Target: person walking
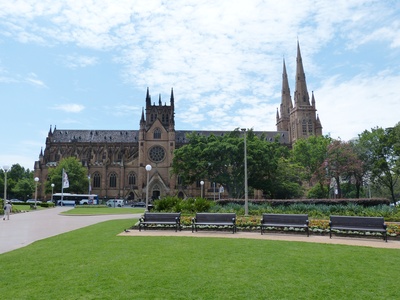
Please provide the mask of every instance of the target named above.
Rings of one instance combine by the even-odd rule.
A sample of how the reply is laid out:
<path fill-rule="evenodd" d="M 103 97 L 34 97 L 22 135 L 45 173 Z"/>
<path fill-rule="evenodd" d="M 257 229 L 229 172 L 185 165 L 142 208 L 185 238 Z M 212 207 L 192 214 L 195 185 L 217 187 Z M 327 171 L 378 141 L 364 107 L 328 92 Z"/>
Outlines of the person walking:
<path fill-rule="evenodd" d="M 4 215 L 3 219 L 4 221 L 7 217 L 7 220 L 9 220 L 10 214 L 12 210 L 12 204 L 11 206 L 10 202 L 7 201 L 6 205 L 4 207 Z"/>

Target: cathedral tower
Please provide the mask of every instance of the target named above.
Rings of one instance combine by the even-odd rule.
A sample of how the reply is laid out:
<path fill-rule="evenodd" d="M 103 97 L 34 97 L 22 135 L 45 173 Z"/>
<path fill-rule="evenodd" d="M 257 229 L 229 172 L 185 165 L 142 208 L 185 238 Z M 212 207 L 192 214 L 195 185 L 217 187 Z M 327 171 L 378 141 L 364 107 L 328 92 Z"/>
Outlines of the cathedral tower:
<path fill-rule="evenodd" d="M 290 91 L 287 77 L 285 61 L 283 64 L 283 69 L 282 92 L 280 110 L 277 114 L 277 131 L 289 131 L 290 144 L 292 144 L 299 139 L 315 135 L 322 135 L 322 126 L 318 116 L 316 113 L 316 103 L 314 93 L 312 93 L 311 104 L 307 87 L 306 78 L 301 55 L 299 43 L 297 45 L 296 71 L 294 99 L 294 105 L 292 102 L 290 95 Z"/>

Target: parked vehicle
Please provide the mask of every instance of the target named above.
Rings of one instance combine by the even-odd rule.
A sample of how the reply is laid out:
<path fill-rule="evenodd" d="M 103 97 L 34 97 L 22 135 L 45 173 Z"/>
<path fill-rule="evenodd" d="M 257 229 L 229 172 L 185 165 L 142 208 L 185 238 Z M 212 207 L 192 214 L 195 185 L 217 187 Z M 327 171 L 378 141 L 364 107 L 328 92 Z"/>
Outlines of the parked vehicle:
<path fill-rule="evenodd" d="M 10 200 L 6 200 L 9 201 L 12 203 L 24 203 L 24 201 L 17 199 L 12 199 Z"/>
<path fill-rule="evenodd" d="M 106 203 L 107 206 L 110 207 L 123 207 L 124 205 L 124 200 L 122 199 L 109 199 Z"/>
<path fill-rule="evenodd" d="M 37 203 L 41 203 L 41 201 L 33 199 L 29 199 L 25 202 L 31 204 L 35 204 L 35 201 Z"/>
<path fill-rule="evenodd" d="M 131 205 L 133 207 L 146 207 L 146 203 L 144 202 L 136 202 Z"/>

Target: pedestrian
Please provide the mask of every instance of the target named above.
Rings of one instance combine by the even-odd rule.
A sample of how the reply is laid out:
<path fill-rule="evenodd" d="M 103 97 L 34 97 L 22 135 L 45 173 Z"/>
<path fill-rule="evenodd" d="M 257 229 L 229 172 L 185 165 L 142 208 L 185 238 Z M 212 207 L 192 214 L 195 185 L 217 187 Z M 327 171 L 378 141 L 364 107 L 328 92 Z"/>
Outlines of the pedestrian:
<path fill-rule="evenodd" d="M 10 202 L 6 202 L 6 205 L 4 207 L 4 215 L 3 220 L 7 219 L 6 218 L 6 216 L 8 221 L 9 219 L 9 217 L 12 210 L 12 204 L 11 206 Z"/>

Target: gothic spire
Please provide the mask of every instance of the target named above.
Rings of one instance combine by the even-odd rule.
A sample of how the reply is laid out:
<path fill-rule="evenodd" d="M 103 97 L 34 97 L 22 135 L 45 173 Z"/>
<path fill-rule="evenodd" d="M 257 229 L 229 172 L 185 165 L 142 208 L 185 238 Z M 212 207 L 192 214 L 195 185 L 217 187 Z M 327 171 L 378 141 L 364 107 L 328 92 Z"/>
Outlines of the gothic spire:
<path fill-rule="evenodd" d="M 162 106 L 161 96 L 161 92 L 159 95 L 159 106 Z"/>
<path fill-rule="evenodd" d="M 144 110 L 143 106 L 142 109 L 142 113 L 141 117 L 140 124 L 145 123 Z"/>
<path fill-rule="evenodd" d="M 296 85 L 294 97 L 295 106 L 299 106 L 310 105 L 309 99 L 309 95 L 307 89 L 306 79 L 300 50 L 299 41 L 297 44 L 296 75 Z"/>
<path fill-rule="evenodd" d="M 315 99 L 313 91 L 312 92 L 312 97 L 311 104 L 314 109 L 315 107 Z"/>
<path fill-rule="evenodd" d="M 173 88 L 171 88 L 171 90 L 170 103 L 173 108 L 174 105 L 174 97 Z"/>
<path fill-rule="evenodd" d="M 151 106 L 151 97 L 149 93 L 149 87 L 147 87 L 146 102 L 146 106 Z"/>

